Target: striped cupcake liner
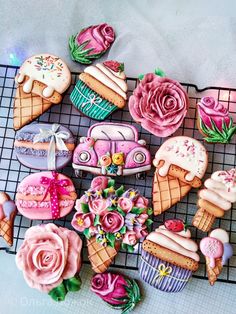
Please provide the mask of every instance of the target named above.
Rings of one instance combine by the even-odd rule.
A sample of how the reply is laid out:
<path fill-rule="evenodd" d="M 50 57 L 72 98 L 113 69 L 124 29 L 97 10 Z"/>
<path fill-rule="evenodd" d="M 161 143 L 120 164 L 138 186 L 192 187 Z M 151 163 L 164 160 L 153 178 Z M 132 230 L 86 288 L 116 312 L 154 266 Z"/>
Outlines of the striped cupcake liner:
<path fill-rule="evenodd" d="M 114 111 L 118 108 L 116 106 L 110 102 L 104 99 L 94 91 L 87 86 L 83 81 L 79 80 L 78 81 L 70 96 L 70 98 L 72 102 L 78 110 L 79 110 L 85 115 L 97 120 L 103 120 L 107 117 Z"/>
<path fill-rule="evenodd" d="M 142 250 L 141 257 L 141 263 L 139 269 L 139 273 L 142 279 L 149 284 L 159 290 L 166 292 L 179 292 L 183 290 L 192 274 L 192 271 L 176 266 L 163 260 L 157 258 L 146 251 Z"/>

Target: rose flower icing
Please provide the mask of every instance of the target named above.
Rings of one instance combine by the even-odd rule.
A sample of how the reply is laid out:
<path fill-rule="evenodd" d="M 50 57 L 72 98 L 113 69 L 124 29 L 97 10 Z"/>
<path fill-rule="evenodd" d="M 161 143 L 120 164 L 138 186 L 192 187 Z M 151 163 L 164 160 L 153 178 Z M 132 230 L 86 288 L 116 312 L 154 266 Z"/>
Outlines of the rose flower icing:
<path fill-rule="evenodd" d="M 177 81 L 164 77 L 160 77 L 153 73 L 147 73 L 137 86 L 129 100 L 129 108 L 131 115 L 136 122 L 141 124 L 143 128 L 155 135 L 161 137 L 166 137 L 172 134 L 180 127 L 187 112 L 189 105 L 188 97 L 186 92 L 183 88 Z"/>
<path fill-rule="evenodd" d="M 231 139 L 236 132 L 236 126 L 233 126 L 233 119 L 230 115 L 228 110 L 223 104 L 219 103 L 212 97 L 203 97 L 197 105 L 197 114 L 198 112 L 197 121 L 198 127 L 201 133 L 205 136 L 204 139 L 206 142 L 213 143 L 229 143 Z"/>
<path fill-rule="evenodd" d="M 43 224 L 31 227 L 26 231 L 24 240 L 16 255 L 16 266 L 22 271 L 27 284 L 31 287 L 47 293 L 55 300 L 58 301 L 64 300 L 65 296 L 68 291 L 76 291 L 80 289 L 81 282 L 77 274 L 79 273 L 81 266 L 81 255 L 82 241 L 76 232 L 57 226 L 52 223 L 47 224 Z"/>

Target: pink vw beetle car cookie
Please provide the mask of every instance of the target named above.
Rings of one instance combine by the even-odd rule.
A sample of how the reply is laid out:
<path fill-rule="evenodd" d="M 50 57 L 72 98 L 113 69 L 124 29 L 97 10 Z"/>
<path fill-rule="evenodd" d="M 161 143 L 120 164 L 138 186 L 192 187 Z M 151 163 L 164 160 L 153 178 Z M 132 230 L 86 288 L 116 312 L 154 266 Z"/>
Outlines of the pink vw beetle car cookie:
<path fill-rule="evenodd" d="M 122 176 L 136 174 L 140 178 L 140 173 L 145 172 L 151 169 L 151 157 L 150 153 L 145 146 L 146 142 L 143 140 L 138 140 L 138 134 L 137 129 L 133 126 L 124 124 L 112 123 L 99 123 L 91 126 L 88 131 L 87 137 L 80 137 L 80 143 L 76 148 L 73 155 L 73 167 L 77 176 L 82 176 L 83 171 L 90 172 L 97 175 Z"/>

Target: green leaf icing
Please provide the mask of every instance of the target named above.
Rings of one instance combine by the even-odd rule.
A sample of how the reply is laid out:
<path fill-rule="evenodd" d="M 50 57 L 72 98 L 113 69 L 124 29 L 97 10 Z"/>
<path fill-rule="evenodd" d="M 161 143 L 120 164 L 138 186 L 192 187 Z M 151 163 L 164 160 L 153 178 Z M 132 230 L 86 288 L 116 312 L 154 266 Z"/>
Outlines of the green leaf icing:
<path fill-rule="evenodd" d="M 158 68 L 154 70 L 154 72 L 157 76 L 164 77 L 166 76 L 164 71 L 159 68 Z"/>
<path fill-rule="evenodd" d="M 86 228 L 83 232 L 83 233 L 87 239 L 90 239 L 91 237 L 89 229 L 90 228 Z"/>
<path fill-rule="evenodd" d="M 67 290 L 67 291 L 74 292 L 80 290 L 81 286 L 81 278 L 79 276 L 75 276 L 71 278 L 63 281 L 65 286 Z"/>
<path fill-rule="evenodd" d="M 67 293 L 66 289 L 64 285 L 64 283 L 61 283 L 60 285 L 54 288 L 48 293 L 54 301 L 64 301 L 65 299 L 65 297 Z"/>
<path fill-rule="evenodd" d="M 81 203 L 81 208 L 83 213 L 88 213 L 89 212 L 89 208 L 88 204 L 84 203 Z"/>
<path fill-rule="evenodd" d="M 200 127 L 202 131 L 205 135 L 204 140 L 209 143 L 222 143 L 224 144 L 229 143 L 236 132 L 236 126 L 233 126 L 233 120 L 231 116 L 230 118 L 230 123 L 228 127 L 226 126 L 225 122 L 223 122 L 222 127 L 222 131 L 219 130 L 216 125 L 214 121 L 210 118 L 211 122 L 211 128 L 204 124 L 201 118 L 199 116 L 200 126 Z"/>

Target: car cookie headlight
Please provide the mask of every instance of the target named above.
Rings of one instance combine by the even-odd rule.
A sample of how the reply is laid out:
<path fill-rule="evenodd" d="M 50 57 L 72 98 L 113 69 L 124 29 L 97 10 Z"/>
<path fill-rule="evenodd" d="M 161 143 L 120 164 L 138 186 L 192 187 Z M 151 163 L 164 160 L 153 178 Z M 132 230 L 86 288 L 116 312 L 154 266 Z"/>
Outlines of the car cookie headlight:
<path fill-rule="evenodd" d="M 142 152 L 139 151 L 135 153 L 134 156 L 134 161 L 137 163 L 141 163 L 145 162 L 146 158 L 145 154 Z"/>
<path fill-rule="evenodd" d="M 78 161 L 83 162 L 87 162 L 89 161 L 91 157 L 89 153 L 87 151 L 83 151 L 79 153 L 77 159 L 78 157 Z"/>

